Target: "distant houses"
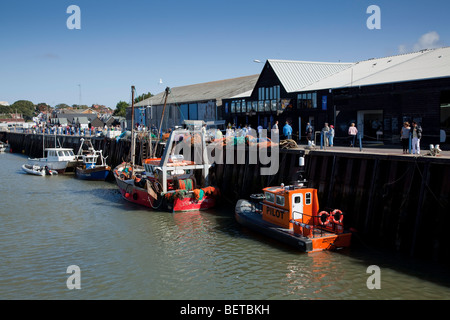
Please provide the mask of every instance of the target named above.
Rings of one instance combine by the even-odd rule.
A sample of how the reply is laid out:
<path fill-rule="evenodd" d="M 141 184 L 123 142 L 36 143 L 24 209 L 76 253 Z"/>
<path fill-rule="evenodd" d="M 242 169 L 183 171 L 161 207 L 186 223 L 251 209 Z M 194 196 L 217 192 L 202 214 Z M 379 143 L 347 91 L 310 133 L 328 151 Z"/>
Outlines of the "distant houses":
<path fill-rule="evenodd" d="M 107 112 L 106 114 L 101 114 L 94 111 L 90 109 L 83 110 L 59 109 L 55 109 L 52 113 L 52 117 L 50 121 L 53 125 L 68 126 L 73 126 L 81 129 L 85 129 L 93 127 L 96 128 L 101 128 L 114 126 L 114 127 L 119 125 L 123 127 L 125 120 L 124 118 L 112 116 L 111 112 Z M 100 111 L 104 110 L 101 108 L 96 108 Z"/>

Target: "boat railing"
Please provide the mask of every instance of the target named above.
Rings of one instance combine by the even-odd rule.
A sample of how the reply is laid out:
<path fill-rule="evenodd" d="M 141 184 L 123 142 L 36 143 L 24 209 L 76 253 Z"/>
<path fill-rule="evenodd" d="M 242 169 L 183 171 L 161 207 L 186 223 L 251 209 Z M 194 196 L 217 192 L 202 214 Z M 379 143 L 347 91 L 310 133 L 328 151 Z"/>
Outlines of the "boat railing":
<path fill-rule="evenodd" d="M 301 219 L 296 220 L 292 219 L 289 221 L 294 224 L 294 233 L 302 235 L 309 238 L 322 237 L 327 234 L 333 233 L 334 234 L 339 234 L 343 232 L 343 226 L 342 222 L 336 222 L 329 220 L 322 222 L 320 216 L 316 215 L 313 215 L 297 212 L 294 213 L 301 214 Z"/>

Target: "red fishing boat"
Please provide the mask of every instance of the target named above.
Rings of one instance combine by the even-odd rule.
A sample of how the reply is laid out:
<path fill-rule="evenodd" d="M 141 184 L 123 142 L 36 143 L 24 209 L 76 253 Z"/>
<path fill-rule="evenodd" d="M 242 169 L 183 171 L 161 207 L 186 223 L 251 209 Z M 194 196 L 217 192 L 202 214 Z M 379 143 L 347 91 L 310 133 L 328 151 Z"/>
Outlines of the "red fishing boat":
<path fill-rule="evenodd" d="M 161 158 L 152 157 L 142 160 L 142 165 L 134 165 L 134 133 L 132 129 L 131 163 L 125 162 L 116 167 L 113 172 L 116 181 L 123 198 L 131 202 L 157 210 L 166 210 L 171 212 L 190 211 L 209 209 L 215 206 L 219 191 L 209 184 L 209 170 L 211 166 L 208 161 L 206 150 L 205 134 L 201 130 L 201 126 L 194 121 L 184 121 L 188 129 L 177 129 L 171 132 L 165 145 L 164 152 Z M 194 155 L 194 161 L 191 160 L 190 152 L 192 148 L 200 154 L 199 161 Z M 186 151 L 185 155 L 177 154 L 176 150 L 182 150 Z M 170 89 L 166 88 L 166 96 L 165 107 Z M 133 88 L 132 101 L 134 101 L 134 86 Z"/>
<path fill-rule="evenodd" d="M 165 210 L 173 212 L 202 210 L 214 207 L 219 194 L 217 189 L 211 186 L 202 186 L 198 184 L 195 175 L 195 170 L 202 170 L 205 174 L 203 180 L 207 181 L 207 172 L 210 166 L 206 164 L 199 165 L 187 160 L 170 157 L 166 163 L 164 155 L 162 158 L 155 158 L 145 159 L 143 166 L 133 166 L 129 163 L 123 163 L 115 168 L 114 173 L 117 184 L 122 195 L 126 200 L 157 210 Z"/>

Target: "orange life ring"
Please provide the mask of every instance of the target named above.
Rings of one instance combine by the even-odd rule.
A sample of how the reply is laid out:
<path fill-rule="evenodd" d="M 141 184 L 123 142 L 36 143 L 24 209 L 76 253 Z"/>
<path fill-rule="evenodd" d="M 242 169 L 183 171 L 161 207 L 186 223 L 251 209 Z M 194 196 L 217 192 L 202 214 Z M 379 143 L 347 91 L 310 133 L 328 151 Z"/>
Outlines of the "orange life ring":
<path fill-rule="evenodd" d="M 337 209 L 336 209 L 331 212 L 331 216 L 334 223 L 338 224 L 342 224 L 343 218 L 343 214 L 341 210 Z M 339 214 L 340 216 L 340 218 L 338 219 L 336 219 L 336 215 Z"/>
<path fill-rule="evenodd" d="M 322 225 L 327 225 L 329 223 L 330 215 L 329 213 L 325 211 L 321 211 L 321 213 L 320 211 L 318 215 L 319 221 L 319 223 Z M 326 217 L 325 221 L 322 221 L 322 217 L 324 217 L 325 215 Z"/>

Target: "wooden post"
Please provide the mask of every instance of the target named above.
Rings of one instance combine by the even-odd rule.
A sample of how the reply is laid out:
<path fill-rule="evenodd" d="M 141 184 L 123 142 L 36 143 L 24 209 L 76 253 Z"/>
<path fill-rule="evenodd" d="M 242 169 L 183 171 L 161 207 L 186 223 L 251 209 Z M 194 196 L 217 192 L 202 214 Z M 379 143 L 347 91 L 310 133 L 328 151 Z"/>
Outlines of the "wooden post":
<path fill-rule="evenodd" d="M 415 250 L 418 234 L 420 228 L 422 217 L 422 209 L 424 202 L 426 190 L 430 177 L 430 162 L 426 162 L 424 166 L 424 171 L 422 177 L 422 181 L 420 190 L 419 199 L 417 203 L 417 210 L 415 224 L 410 253 L 411 256 L 414 256 Z"/>
<path fill-rule="evenodd" d="M 134 99 L 135 87 L 133 86 L 131 87 L 132 91 L 132 111 L 131 118 L 131 158 L 132 168 L 134 168 L 135 160 L 135 148 L 134 129 Z"/>

